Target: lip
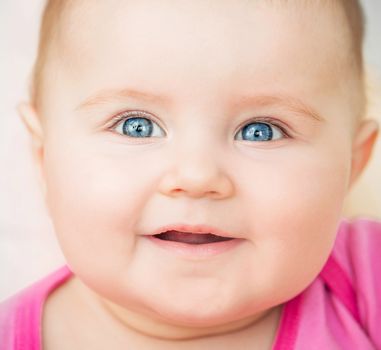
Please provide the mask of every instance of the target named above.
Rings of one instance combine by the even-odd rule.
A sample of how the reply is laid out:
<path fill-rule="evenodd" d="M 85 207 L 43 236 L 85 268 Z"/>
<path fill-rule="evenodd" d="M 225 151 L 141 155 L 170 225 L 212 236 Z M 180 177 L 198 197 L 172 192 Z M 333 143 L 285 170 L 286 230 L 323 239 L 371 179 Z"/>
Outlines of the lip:
<path fill-rule="evenodd" d="M 153 233 L 142 235 L 154 246 L 168 252 L 172 255 L 191 260 L 203 260 L 217 256 L 229 251 L 230 251 L 239 246 L 247 240 L 242 238 L 238 238 L 236 234 L 208 225 L 201 224 L 193 225 L 185 224 L 179 223 L 181 224 L 171 224 L 160 227 L 152 232 Z M 197 234 L 211 234 L 232 239 L 228 240 L 211 243 L 197 244 L 192 244 L 180 242 L 163 240 L 154 236 L 169 231 L 176 231 Z"/>
<path fill-rule="evenodd" d="M 217 256 L 232 250 L 240 245 L 247 240 L 235 238 L 230 240 L 203 244 L 191 244 L 179 242 L 163 240 L 152 235 L 143 236 L 156 247 L 168 252 L 173 255 L 190 260 L 203 260 Z"/>
<path fill-rule="evenodd" d="M 162 233 L 168 231 L 175 231 L 191 233 L 198 234 L 205 234 L 210 233 L 218 236 L 230 238 L 238 238 L 237 235 L 231 233 L 209 225 L 199 224 L 195 225 L 183 224 L 172 224 L 163 226 L 155 230 L 148 235 L 154 235 Z"/>

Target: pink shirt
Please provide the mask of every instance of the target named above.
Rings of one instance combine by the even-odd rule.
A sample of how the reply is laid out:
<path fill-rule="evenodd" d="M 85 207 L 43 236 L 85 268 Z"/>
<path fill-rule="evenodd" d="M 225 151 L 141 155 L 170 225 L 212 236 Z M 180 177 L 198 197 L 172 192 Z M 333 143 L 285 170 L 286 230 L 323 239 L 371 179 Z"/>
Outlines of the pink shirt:
<path fill-rule="evenodd" d="M 334 248 L 327 262 L 318 276 L 302 293 L 285 303 L 277 333 L 272 349 L 277 350 L 315 350 L 329 349 L 362 350 L 381 349 L 381 222 L 364 219 L 349 220 L 344 218 L 340 224 Z M 73 273 L 65 266 L 27 288 L 0 304 L 0 344 L 2 350 L 41 350 L 41 325 L 43 304 L 49 294 L 65 282 Z"/>

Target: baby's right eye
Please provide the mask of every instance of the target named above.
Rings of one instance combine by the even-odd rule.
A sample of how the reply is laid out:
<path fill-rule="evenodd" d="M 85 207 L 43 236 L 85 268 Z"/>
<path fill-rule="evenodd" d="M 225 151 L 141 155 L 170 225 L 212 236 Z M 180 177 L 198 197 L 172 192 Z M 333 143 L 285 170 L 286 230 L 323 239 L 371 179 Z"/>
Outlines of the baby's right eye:
<path fill-rule="evenodd" d="M 161 137 L 165 135 L 160 126 L 149 118 L 138 116 L 128 118 L 128 115 L 134 115 L 134 113 L 127 113 L 123 115 L 116 118 L 120 121 L 112 129 L 123 135 L 133 138 Z"/>

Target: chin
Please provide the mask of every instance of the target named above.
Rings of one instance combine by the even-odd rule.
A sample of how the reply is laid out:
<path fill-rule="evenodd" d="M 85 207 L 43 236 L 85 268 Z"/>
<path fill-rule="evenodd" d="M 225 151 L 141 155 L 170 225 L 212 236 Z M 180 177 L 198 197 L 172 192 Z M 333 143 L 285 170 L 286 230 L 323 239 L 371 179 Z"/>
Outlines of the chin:
<path fill-rule="evenodd" d="M 213 305 L 206 305 L 206 303 L 201 303 L 197 305 L 193 303 L 186 303 L 184 299 L 184 303 L 177 302 L 168 304 L 162 303 L 154 307 L 152 311 L 164 321 L 168 323 L 172 323 L 178 326 L 199 327 L 207 327 L 220 326 L 224 324 L 233 322 L 248 316 L 247 313 L 247 308 L 241 310 L 232 306 L 231 307 L 227 306 L 223 309 L 217 302 Z"/>

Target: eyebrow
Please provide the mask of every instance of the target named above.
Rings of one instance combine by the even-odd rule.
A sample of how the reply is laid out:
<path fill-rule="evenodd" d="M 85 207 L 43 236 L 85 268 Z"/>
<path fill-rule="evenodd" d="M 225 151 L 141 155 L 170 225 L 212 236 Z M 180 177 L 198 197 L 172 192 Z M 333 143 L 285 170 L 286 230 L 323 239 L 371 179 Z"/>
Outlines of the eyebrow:
<path fill-rule="evenodd" d="M 317 121 L 321 122 L 326 121 L 315 109 L 304 102 L 299 98 L 287 94 L 281 93 L 277 93 L 279 94 L 269 95 L 241 96 L 234 105 L 236 108 L 252 104 L 258 106 L 264 107 L 273 106 L 284 106 L 293 112 L 300 114 L 304 116 L 309 116 Z"/>
<path fill-rule="evenodd" d="M 263 95 L 244 96 L 240 96 L 234 100 L 233 107 L 238 108 L 251 105 L 263 107 L 274 106 L 284 106 L 296 113 L 311 117 L 316 120 L 321 122 L 326 121 L 315 109 L 305 103 L 299 98 L 283 93 L 276 94 L 270 95 L 261 94 Z M 130 98 L 152 103 L 158 103 L 164 105 L 169 105 L 171 101 L 169 97 L 141 91 L 129 88 L 117 89 L 102 90 L 95 94 L 87 98 L 76 107 L 75 110 L 85 109 L 112 102 L 125 100 Z"/>
<path fill-rule="evenodd" d="M 158 103 L 165 105 L 170 103 L 170 98 L 151 93 L 140 91 L 134 89 L 126 88 L 127 89 L 115 90 L 103 90 L 93 95 L 86 99 L 76 107 L 76 110 L 83 109 L 115 101 L 126 100 L 124 99 L 132 98 L 138 100 L 142 100 L 147 102 Z"/>

